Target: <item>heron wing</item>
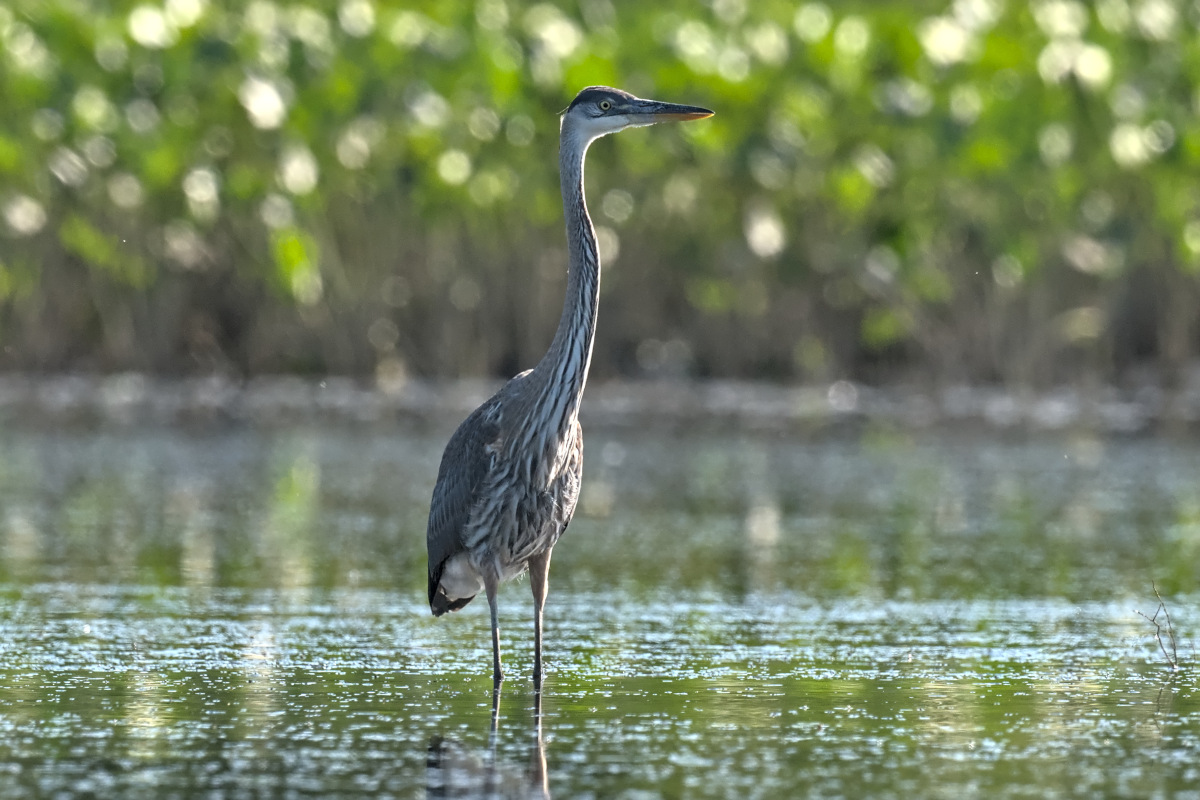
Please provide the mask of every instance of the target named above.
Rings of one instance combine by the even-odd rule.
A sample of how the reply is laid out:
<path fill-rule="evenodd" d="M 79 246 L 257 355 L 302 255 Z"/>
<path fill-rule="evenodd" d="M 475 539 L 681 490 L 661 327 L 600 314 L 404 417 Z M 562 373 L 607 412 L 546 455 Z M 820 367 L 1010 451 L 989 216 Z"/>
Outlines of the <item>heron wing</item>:
<path fill-rule="evenodd" d="M 571 451 L 564 469 L 559 479 L 557 503 L 560 517 L 558 531 L 554 541 L 565 531 L 573 517 L 580 493 L 583 462 L 583 437 L 581 425 L 576 421 L 571 437 Z"/>
<path fill-rule="evenodd" d="M 464 549 L 461 534 L 469 519 L 482 485 L 491 467 L 489 446 L 495 444 L 500 437 L 499 400 L 495 395 L 469 415 L 451 437 L 444 450 L 431 503 L 427 532 L 430 601 L 432 602 L 446 561 Z"/>

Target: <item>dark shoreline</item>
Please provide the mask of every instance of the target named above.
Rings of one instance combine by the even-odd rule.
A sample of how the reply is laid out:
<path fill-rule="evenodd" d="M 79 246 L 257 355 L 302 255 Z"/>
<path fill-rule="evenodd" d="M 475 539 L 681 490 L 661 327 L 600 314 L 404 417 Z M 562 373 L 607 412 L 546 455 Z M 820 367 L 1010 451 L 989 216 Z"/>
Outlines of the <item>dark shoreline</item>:
<path fill-rule="evenodd" d="M 1014 392 L 1002 388 L 959 386 L 936 389 L 897 386 L 878 388 L 841 381 L 832 384 L 793 386 L 731 381 L 608 382 L 589 385 L 581 414 L 585 424 L 616 427 L 649 424 L 716 426 L 769 431 L 804 431 L 872 422 L 904 429 L 957 426 L 1016 431 L 1084 430 L 1113 435 L 1200 430 L 1200 382 L 1198 378 L 1182 389 L 1171 393 L 1150 385 L 1128 390 L 1102 386 L 1092 391 L 1071 387 L 1042 392 Z M 409 423 L 454 424 L 499 386 L 497 381 L 431 382 L 413 379 L 382 387 L 346 377 L 310 378 L 274 376 L 235 380 L 223 377 L 167 378 L 131 373 L 111 375 L 50 375 L 0 374 L 0 424 L 113 424 L 117 425 L 235 423 L 262 425 L 328 422 L 368 424 Z"/>

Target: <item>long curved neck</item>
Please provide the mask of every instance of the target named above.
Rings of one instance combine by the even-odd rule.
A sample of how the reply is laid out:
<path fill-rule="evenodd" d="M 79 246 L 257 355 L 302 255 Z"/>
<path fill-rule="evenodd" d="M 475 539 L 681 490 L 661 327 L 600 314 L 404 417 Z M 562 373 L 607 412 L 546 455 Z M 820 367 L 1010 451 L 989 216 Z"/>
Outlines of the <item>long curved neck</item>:
<path fill-rule="evenodd" d="M 538 416 L 549 432 L 561 434 L 569 430 L 577 417 L 592 356 L 599 297 L 600 263 L 593 226 L 585 204 L 583 171 L 585 155 L 590 141 L 579 135 L 568 126 L 564 126 L 560 138 L 560 176 L 568 246 L 568 271 L 565 301 L 559 325 L 549 349 L 533 371 L 538 392 Z"/>

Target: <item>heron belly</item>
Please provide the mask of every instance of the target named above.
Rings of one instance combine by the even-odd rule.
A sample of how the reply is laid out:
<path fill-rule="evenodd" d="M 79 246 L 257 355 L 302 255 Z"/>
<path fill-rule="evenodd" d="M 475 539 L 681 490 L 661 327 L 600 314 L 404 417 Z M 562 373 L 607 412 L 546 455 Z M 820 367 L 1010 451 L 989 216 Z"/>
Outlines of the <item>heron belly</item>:
<path fill-rule="evenodd" d="M 581 471 L 581 436 L 577 422 L 567 457 L 549 454 L 529 467 L 519 469 L 515 465 L 522 462 L 505 456 L 493 469 L 464 531 L 462 542 L 478 572 L 503 582 L 519 576 L 528 569 L 530 559 L 552 549 L 572 516 L 578 495 Z M 554 473 L 537 469 L 538 462 L 554 464 Z"/>
<path fill-rule="evenodd" d="M 554 518 L 555 498 L 550 492 L 525 490 L 506 493 L 500 502 L 482 507 L 472 521 L 473 532 L 466 538 L 474 560 L 485 570 L 491 569 L 501 583 L 516 577 L 527 569 L 529 558 L 553 547 L 561 527 Z"/>
<path fill-rule="evenodd" d="M 484 587 L 482 578 L 476 569 L 472 566 L 466 553 L 459 553 L 448 560 L 445 565 L 439 583 L 450 602 L 458 599 L 475 597 Z"/>

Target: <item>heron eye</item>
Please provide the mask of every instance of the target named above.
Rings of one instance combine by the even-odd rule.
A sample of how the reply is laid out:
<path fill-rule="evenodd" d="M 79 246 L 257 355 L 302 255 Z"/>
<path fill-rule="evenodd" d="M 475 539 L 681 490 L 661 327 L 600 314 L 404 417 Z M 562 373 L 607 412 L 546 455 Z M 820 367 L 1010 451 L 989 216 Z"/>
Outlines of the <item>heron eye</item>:
<path fill-rule="evenodd" d="M 600 109 L 603 111 L 607 111 L 611 109 L 612 105 L 610 101 L 606 100 L 603 100 L 598 103 Z"/>

